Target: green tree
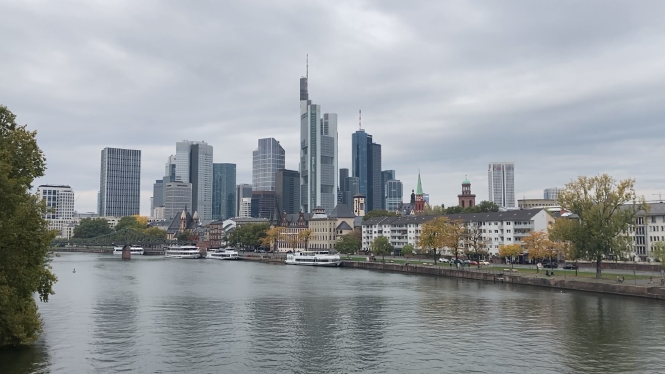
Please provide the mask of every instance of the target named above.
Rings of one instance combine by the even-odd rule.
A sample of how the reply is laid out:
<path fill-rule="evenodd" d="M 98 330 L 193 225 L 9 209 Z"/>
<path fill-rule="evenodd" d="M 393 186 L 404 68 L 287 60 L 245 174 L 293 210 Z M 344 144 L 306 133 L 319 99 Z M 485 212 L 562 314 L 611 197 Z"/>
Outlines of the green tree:
<path fill-rule="evenodd" d="M 388 237 L 384 236 L 379 236 L 372 242 L 371 249 L 372 253 L 376 256 L 381 255 L 382 257 L 382 262 L 385 262 L 385 254 L 389 254 L 393 251 L 393 247 L 390 243 Z"/>
<path fill-rule="evenodd" d="M 466 211 L 469 213 L 478 213 L 497 212 L 499 211 L 499 207 L 496 203 L 489 201 L 483 200 L 485 201 L 482 201 L 478 204 L 473 207 L 469 207 Z"/>
<path fill-rule="evenodd" d="M 369 212 L 367 212 L 364 217 L 363 215 L 363 220 L 367 220 L 371 218 L 380 217 L 398 217 L 399 215 L 395 212 L 393 212 L 385 210 L 373 210 Z"/>
<path fill-rule="evenodd" d="M 466 226 L 463 220 L 456 220 L 454 221 L 448 221 L 446 226 L 442 234 L 442 247 L 447 247 L 451 253 L 457 259 L 458 259 L 460 251 L 464 248 L 465 242 L 466 237 L 467 239 L 467 231 Z"/>
<path fill-rule="evenodd" d="M 45 169 L 45 158 L 36 141 L 36 133 L 16 124 L 14 115 L 5 106 L 0 106 L 0 347 L 29 344 L 35 341 L 42 328 L 42 323 L 33 294 L 37 293 L 41 301 L 47 302 L 50 295 L 54 294 L 52 286 L 57 280 L 50 270 L 48 248 L 55 235 L 48 227 L 47 222 L 41 217 L 46 211 L 45 204 L 29 191 L 35 178 L 43 176 Z"/>
<path fill-rule="evenodd" d="M 118 222 L 115 227 L 116 232 L 120 231 L 125 228 L 128 228 L 141 230 L 146 229 L 147 225 L 143 223 L 143 224 L 138 221 L 137 216 L 126 216 L 121 218 Z"/>
<path fill-rule="evenodd" d="M 308 249 L 308 244 L 310 240 L 314 237 L 314 233 L 312 229 L 307 229 L 300 231 L 298 234 L 298 238 L 300 242 L 304 243 L 304 248 L 306 252 Z"/>
<path fill-rule="evenodd" d="M 563 234 L 562 240 L 569 241 L 579 252 L 582 256 L 596 261 L 596 278 L 601 279 L 601 265 L 603 258 L 609 255 L 616 255 L 625 250 L 632 241 L 629 234 L 629 229 L 636 221 L 638 212 L 649 210 L 644 197 L 638 197 L 634 188 L 635 181 L 631 179 L 617 181 L 607 174 L 591 177 L 581 176 L 576 180 L 568 183 L 558 196 L 558 203 L 564 209 L 578 216 L 577 225 L 573 226 L 569 231 Z"/>
<path fill-rule="evenodd" d="M 181 232 L 177 237 L 177 241 L 182 244 L 187 243 L 191 241 L 190 234 L 186 232 Z"/>
<path fill-rule="evenodd" d="M 445 214 L 451 215 L 454 214 L 461 214 L 465 212 L 465 209 L 459 206 L 451 206 L 445 209 Z"/>
<path fill-rule="evenodd" d="M 110 234 L 114 231 L 108 225 L 108 221 L 103 218 L 84 218 L 80 220 L 79 225 L 74 228 L 73 234 L 73 238 L 92 238 L 104 235 Z"/>
<path fill-rule="evenodd" d="M 152 236 L 158 238 L 166 238 L 166 231 L 161 229 L 157 227 L 150 227 L 142 231 L 145 233 L 144 234 Z"/>
<path fill-rule="evenodd" d="M 413 256 L 415 252 L 415 249 L 413 245 L 411 244 L 407 244 L 402 247 L 401 252 L 402 256 L 404 256 L 406 260 L 407 264 L 408 262 L 408 258 Z"/>
<path fill-rule="evenodd" d="M 348 234 L 346 235 L 342 235 L 339 239 L 335 244 L 335 249 L 339 252 L 347 255 L 354 254 L 361 248 L 361 242 L 352 235 Z"/>
<path fill-rule="evenodd" d="M 447 214 L 447 209 L 445 209 L 441 206 L 437 205 L 432 206 L 426 205 L 422 213 L 422 215 L 431 216 L 439 216 Z"/>

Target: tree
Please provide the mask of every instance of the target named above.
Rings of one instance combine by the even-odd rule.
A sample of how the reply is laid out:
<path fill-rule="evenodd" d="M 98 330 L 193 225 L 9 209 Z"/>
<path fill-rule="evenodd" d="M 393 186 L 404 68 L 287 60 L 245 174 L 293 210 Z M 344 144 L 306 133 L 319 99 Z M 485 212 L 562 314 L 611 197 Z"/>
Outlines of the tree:
<path fill-rule="evenodd" d="M 596 278 L 601 278 L 601 264 L 604 257 L 619 253 L 625 249 L 630 241 L 629 229 L 636 221 L 638 212 L 649 210 L 644 197 L 638 197 L 634 189 L 635 179 L 629 179 L 617 181 L 607 174 L 591 177 L 581 176 L 577 180 L 569 182 L 558 196 L 558 203 L 564 209 L 578 216 L 577 225 L 571 228 L 561 239 L 571 242 L 581 255 L 596 261 Z"/>
<path fill-rule="evenodd" d="M 299 242 L 304 243 L 305 252 L 306 251 L 308 250 L 308 244 L 314 235 L 313 230 L 309 229 L 305 229 L 298 233 L 298 236 Z"/>
<path fill-rule="evenodd" d="M 550 239 L 559 246 L 560 253 L 563 255 L 565 260 L 574 260 L 576 264 L 576 276 L 578 272 L 577 261 L 579 259 L 580 253 L 571 242 L 565 239 L 571 230 L 574 230 L 578 223 L 574 220 L 562 217 L 555 220 L 554 224 L 548 229 L 548 235 Z"/>
<path fill-rule="evenodd" d="M 431 249 L 435 265 L 437 261 L 436 253 L 437 248 L 442 248 L 445 246 L 444 241 L 444 236 L 446 232 L 448 224 L 448 219 L 442 216 L 431 220 L 422 224 L 420 236 L 418 240 L 418 247 L 419 247 L 426 251 Z"/>
<path fill-rule="evenodd" d="M 496 203 L 489 201 L 483 200 L 485 201 L 482 201 L 478 204 L 472 207 L 468 208 L 467 209 L 469 213 L 478 213 L 497 212 L 499 211 L 499 207 Z"/>
<path fill-rule="evenodd" d="M 460 251 L 464 246 L 465 239 L 467 238 L 467 231 L 466 226 L 463 220 L 457 220 L 453 221 L 448 221 L 447 226 L 443 234 L 442 241 L 443 247 L 447 247 L 457 260 L 458 259 Z"/>
<path fill-rule="evenodd" d="M 445 214 L 450 215 L 457 214 L 461 214 L 465 212 L 465 208 L 464 208 L 460 206 L 451 206 L 445 209 Z"/>
<path fill-rule="evenodd" d="M 408 258 L 414 255 L 415 249 L 413 245 L 411 244 L 407 244 L 402 247 L 401 251 L 402 257 L 403 255 L 406 259 L 407 264 L 408 262 Z"/>
<path fill-rule="evenodd" d="M 141 222 L 144 220 L 139 221 L 140 216 L 126 216 L 121 218 L 118 222 L 115 227 L 116 232 L 120 231 L 126 228 L 142 230 L 147 228 L 147 224 Z"/>
<path fill-rule="evenodd" d="M 527 250 L 530 258 L 535 259 L 549 259 L 551 264 L 553 258 L 557 257 L 558 246 L 548 238 L 547 233 L 542 231 L 535 231 L 530 233 L 530 235 L 522 239 L 526 250 Z"/>
<path fill-rule="evenodd" d="M 190 242 L 190 237 L 189 233 L 185 232 L 181 232 L 177 237 L 177 241 L 182 244 L 182 243 L 186 243 Z"/>
<path fill-rule="evenodd" d="M 393 212 L 385 210 L 373 210 L 369 212 L 367 212 L 364 217 L 363 215 L 363 221 L 367 220 L 371 218 L 380 217 L 398 217 L 399 215 L 395 212 Z"/>
<path fill-rule="evenodd" d="M 432 206 L 426 205 L 425 209 L 423 210 L 422 214 L 428 216 L 439 216 L 447 214 L 447 210 L 442 207 L 443 206 L 436 205 Z"/>
<path fill-rule="evenodd" d="M 166 231 L 161 229 L 157 227 L 149 227 L 143 231 L 145 235 L 146 234 L 157 238 L 166 238 Z"/>
<path fill-rule="evenodd" d="M 388 237 L 384 236 L 378 236 L 372 243 L 371 248 L 372 252 L 375 256 L 382 255 L 382 262 L 385 262 L 385 255 L 392 253 L 394 248 L 390 243 Z"/>
<path fill-rule="evenodd" d="M 54 294 L 52 287 L 57 280 L 50 270 L 49 245 L 56 234 L 48 229 L 48 224 L 41 216 L 46 213 L 46 205 L 29 191 L 35 178 L 43 176 L 45 169 L 45 158 L 36 141 L 36 133 L 16 124 L 14 115 L 5 106 L 0 106 L 0 347 L 30 344 L 35 341 L 42 330 L 42 324 L 33 295 L 38 294 L 41 302 L 48 302 L 49 296 Z"/>
<path fill-rule="evenodd" d="M 482 230 L 478 224 L 473 224 L 467 228 L 465 239 L 465 246 L 468 251 L 476 255 L 476 260 L 479 260 L 479 256 L 482 255 L 484 256 L 488 254 L 487 249 L 487 242 L 483 236 Z M 478 266 L 480 269 L 480 262 L 478 262 Z"/>
<path fill-rule="evenodd" d="M 260 245 L 266 247 L 270 247 L 270 250 L 274 252 L 275 250 L 275 245 L 281 236 L 284 231 L 284 227 L 275 226 L 277 227 L 270 228 L 266 231 L 264 237 L 260 239 Z"/>
<path fill-rule="evenodd" d="M 79 225 L 74 228 L 73 234 L 73 238 L 92 238 L 100 236 L 110 234 L 114 231 L 108 225 L 108 221 L 103 218 L 84 218 L 80 220 Z"/>
<path fill-rule="evenodd" d="M 513 263 L 512 259 L 517 256 L 521 252 L 522 248 L 521 245 L 517 244 L 511 244 L 509 245 L 501 245 L 499 248 L 499 253 L 498 253 L 501 258 L 510 258 L 511 260 L 511 268 L 513 268 Z"/>
<path fill-rule="evenodd" d="M 339 252 L 347 255 L 347 259 L 349 254 L 355 254 L 361 247 L 361 242 L 353 236 L 349 234 L 345 235 L 342 235 L 339 239 L 335 244 L 335 249 Z"/>

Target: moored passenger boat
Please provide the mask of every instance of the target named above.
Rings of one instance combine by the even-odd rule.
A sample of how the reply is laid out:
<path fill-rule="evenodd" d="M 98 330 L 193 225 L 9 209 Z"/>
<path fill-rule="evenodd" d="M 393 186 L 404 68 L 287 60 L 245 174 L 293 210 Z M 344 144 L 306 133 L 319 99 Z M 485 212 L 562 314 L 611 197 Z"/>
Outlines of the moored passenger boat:
<path fill-rule="evenodd" d="M 238 260 L 238 252 L 237 252 L 231 248 L 232 249 L 216 249 L 213 251 L 208 251 L 206 258 L 208 259 L 231 260 Z"/>
<path fill-rule="evenodd" d="M 303 251 L 294 253 L 288 254 L 285 263 L 292 265 L 323 266 L 334 267 L 339 266 L 341 262 L 339 254 L 332 254 L 328 251 Z"/>
<path fill-rule="evenodd" d="M 140 247 L 132 246 L 130 248 L 131 255 L 143 255 L 144 253 L 144 248 Z M 119 246 L 115 246 L 114 249 L 113 254 L 116 255 L 122 255 L 122 253 L 123 247 Z"/>
<path fill-rule="evenodd" d="M 195 246 L 169 246 L 165 251 L 164 258 L 191 259 L 196 259 L 201 257 L 201 253 L 199 248 Z"/>

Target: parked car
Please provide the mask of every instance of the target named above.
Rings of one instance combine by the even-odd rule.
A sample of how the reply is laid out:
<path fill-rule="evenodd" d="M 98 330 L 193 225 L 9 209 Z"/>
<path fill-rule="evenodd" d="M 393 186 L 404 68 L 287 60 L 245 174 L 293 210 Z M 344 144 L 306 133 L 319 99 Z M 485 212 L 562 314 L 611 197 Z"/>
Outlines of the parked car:
<path fill-rule="evenodd" d="M 465 263 L 461 260 L 457 259 L 449 261 L 453 264 L 459 264 L 463 265 Z"/>
<path fill-rule="evenodd" d="M 578 268 L 578 266 L 574 264 L 565 264 L 563 267 L 563 269 L 572 270 L 577 270 Z"/>
<path fill-rule="evenodd" d="M 558 268 L 558 264 L 555 262 L 546 262 L 542 263 L 543 268 L 552 268 L 550 269 Z"/>
<path fill-rule="evenodd" d="M 445 258 L 440 258 L 438 261 L 442 263 L 449 263 L 450 261 L 449 259 Z"/>
<path fill-rule="evenodd" d="M 469 263 L 469 265 L 476 266 L 478 265 L 478 262 L 476 261 L 471 260 Z"/>
<path fill-rule="evenodd" d="M 466 264 L 470 264 L 471 261 L 467 259 L 468 260 L 464 260 L 463 263 Z"/>
<path fill-rule="evenodd" d="M 480 265 L 489 265 L 491 264 L 487 261 L 480 261 L 480 263 L 479 261 Z"/>

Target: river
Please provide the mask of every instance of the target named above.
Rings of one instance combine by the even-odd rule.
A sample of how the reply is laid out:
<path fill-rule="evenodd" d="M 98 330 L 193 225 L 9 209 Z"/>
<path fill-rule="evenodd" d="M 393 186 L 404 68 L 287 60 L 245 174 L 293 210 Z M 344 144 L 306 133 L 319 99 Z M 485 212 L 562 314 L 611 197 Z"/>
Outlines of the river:
<path fill-rule="evenodd" d="M 27 373 L 223 373 L 631 373 L 662 373 L 665 369 L 665 304 L 652 300 L 578 292 L 564 292 L 534 287 L 337 268 L 318 268 L 209 260 L 180 260 L 145 257 L 124 262 L 112 255 L 67 253 L 53 260 L 53 269 L 59 280 L 49 303 L 38 303 L 45 329 L 37 343 L 27 348 L 0 351 L 0 372 L 4 374 Z"/>

